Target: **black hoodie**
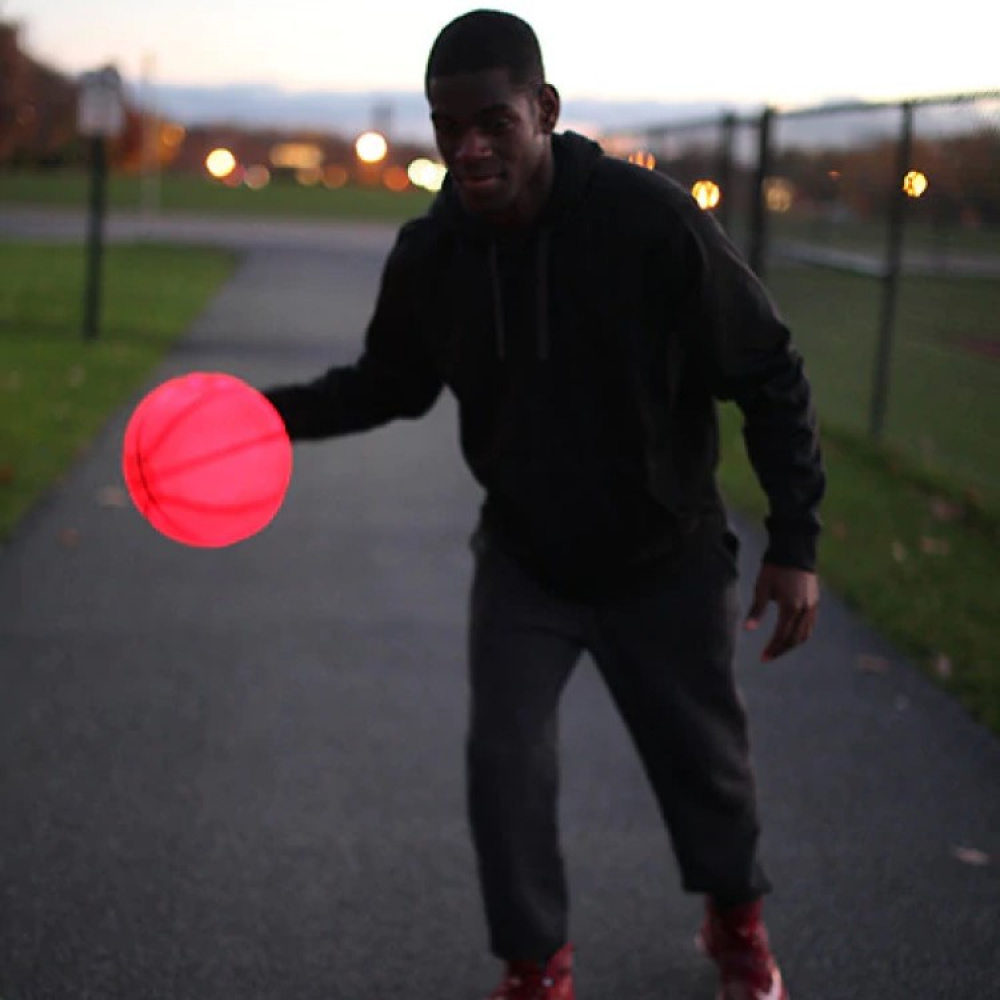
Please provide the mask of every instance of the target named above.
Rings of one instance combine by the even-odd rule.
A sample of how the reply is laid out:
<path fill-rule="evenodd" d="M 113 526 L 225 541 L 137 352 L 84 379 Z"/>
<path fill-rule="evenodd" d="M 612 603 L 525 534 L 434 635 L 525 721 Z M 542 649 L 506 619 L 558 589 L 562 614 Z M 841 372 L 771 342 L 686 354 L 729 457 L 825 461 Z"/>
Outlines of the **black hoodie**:
<path fill-rule="evenodd" d="M 417 417 L 428 411 L 446 384 L 458 400 L 463 457 L 486 492 L 482 530 L 554 584 L 587 589 L 647 561 L 668 558 L 683 537 L 707 519 L 718 522 L 722 507 L 713 479 L 719 451 L 714 399 L 732 399 L 743 409 L 748 453 L 770 502 L 768 562 L 813 569 L 824 480 L 809 389 L 799 357 L 769 297 L 716 224 L 678 185 L 662 175 L 607 157 L 591 141 L 569 132 L 554 136 L 555 177 L 548 203 L 530 228 L 503 233 L 466 214 L 448 180 L 427 215 L 403 226 L 387 261 L 362 355 L 354 365 L 332 369 L 312 383 L 268 390 L 293 439 L 318 438 L 367 429 L 399 417 Z"/>

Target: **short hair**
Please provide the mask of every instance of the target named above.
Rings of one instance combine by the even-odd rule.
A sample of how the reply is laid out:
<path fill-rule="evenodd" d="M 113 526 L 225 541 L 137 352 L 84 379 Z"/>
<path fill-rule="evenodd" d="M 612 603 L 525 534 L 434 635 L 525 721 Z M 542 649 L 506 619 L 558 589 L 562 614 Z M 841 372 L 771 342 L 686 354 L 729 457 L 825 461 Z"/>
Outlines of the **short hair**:
<path fill-rule="evenodd" d="M 481 9 L 471 11 L 454 19 L 441 30 L 430 50 L 425 75 L 425 92 L 429 91 L 431 78 L 496 69 L 507 69 L 512 84 L 518 87 L 540 85 L 544 82 L 545 76 L 540 44 L 532 27 L 518 16 L 502 11 Z"/>

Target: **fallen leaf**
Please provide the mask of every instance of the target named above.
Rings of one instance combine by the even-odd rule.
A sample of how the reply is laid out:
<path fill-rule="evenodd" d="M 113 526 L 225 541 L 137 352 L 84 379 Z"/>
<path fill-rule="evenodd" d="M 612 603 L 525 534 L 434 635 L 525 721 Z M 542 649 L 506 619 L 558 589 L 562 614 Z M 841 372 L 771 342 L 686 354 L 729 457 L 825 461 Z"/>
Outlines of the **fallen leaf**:
<path fill-rule="evenodd" d="M 70 548 L 76 548 L 80 542 L 80 533 L 77 529 L 69 527 L 64 527 L 59 531 L 58 538 L 59 542 L 63 547 Z"/>
<path fill-rule="evenodd" d="M 969 486 L 964 489 L 964 495 L 968 502 L 975 507 L 979 507 L 982 505 L 984 497 L 983 493 L 979 488 Z"/>
<path fill-rule="evenodd" d="M 889 663 L 885 658 L 869 654 L 861 654 L 857 657 L 856 664 L 857 669 L 863 672 L 873 674 L 883 674 L 889 671 Z"/>
<path fill-rule="evenodd" d="M 86 369 L 81 365 L 73 365 L 70 369 L 67 375 L 67 384 L 69 387 L 76 388 L 82 385 L 86 379 Z"/>
<path fill-rule="evenodd" d="M 925 555 L 938 556 L 946 556 L 951 554 L 951 543 L 946 539 L 923 536 L 920 541 L 921 550 Z"/>
<path fill-rule="evenodd" d="M 906 547 L 900 541 L 893 541 L 891 548 L 893 560 L 900 564 L 905 561 L 908 555 Z"/>
<path fill-rule="evenodd" d="M 964 513 L 964 509 L 962 505 L 954 501 L 940 497 L 935 497 L 930 500 L 929 506 L 931 514 L 936 520 L 944 522 L 952 522 L 961 518 Z"/>
<path fill-rule="evenodd" d="M 953 667 L 952 662 L 947 655 L 941 653 L 936 656 L 932 663 L 932 667 L 935 674 L 940 678 L 946 680 L 951 678 L 953 673 Z"/>
<path fill-rule="evenodd" d="M 125 490 L 117 486 L 112 485 L 103 487 L 97 494 L 97 502 L 99 506 L 107 508 L 123 508 L 128 506 L 128 496 Z"/>
<path fill-rule="evenodd" d="M 9 485 L 16 479 L 14 468 L 8 465 L 0 466 L 0 486 Z"/>
<path fill-rule="evenodd" d="M 980 867 L 988 866 L 991 862 L 990 855 L 976 848 L 961 846 L 952 847 L 952 855 L 958 860 L 965 864 Z"/>
<path fill-rule="evenodd" d="M 841 521 L 836 521 L 831 525 L 830 530 L 832 536 L 837 539 L 841 540 L 846 539 L 849 535 L 849 530 L 847 524 Z"/>

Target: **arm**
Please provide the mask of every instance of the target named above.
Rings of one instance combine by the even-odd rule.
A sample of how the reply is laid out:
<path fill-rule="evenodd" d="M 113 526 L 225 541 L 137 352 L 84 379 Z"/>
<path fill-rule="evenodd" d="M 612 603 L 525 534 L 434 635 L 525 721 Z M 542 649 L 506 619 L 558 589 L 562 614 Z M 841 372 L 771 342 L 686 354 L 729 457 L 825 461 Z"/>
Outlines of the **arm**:
<path fill-rule="evenodd" d="M 421 335 L 416 283 L 412 261 L 415 253 L 407 238 L 412 234 L 412 223 L 402 229 L 384 268 L 374 312 L 367 329 L 363 352 L 354 364 L 330 368 L 323 375 L 307 383 L 271 387 L 263 391 L 282 417 L 292 440 L 323 438 L 370 429 L 400 417 L 418 418 L 429 410 L 441 392 L 442 382 L 432 367 Z"/>
<path fill-rule="evenodd" d="M 778 622 L 761 658 L 769 661 L 805 641 L 814 630 L 820 588 L 815 574 L 816 546 L 820 528 L 819 507 L 825 491 L 825 477 L 810 386 L 804 372 L 802 360 L 765 289 L 711 219 L 702 216 L 692 221 L 698 313 L 705 318 L 699 325 L 703 356 L 713 395 L 722 400 L 733 400 L 743 413 L 746 451 L 770 505 L 766 524 L 769 540 L 745 625 L 756 630 L 769 602 L 778 605 Z"/>

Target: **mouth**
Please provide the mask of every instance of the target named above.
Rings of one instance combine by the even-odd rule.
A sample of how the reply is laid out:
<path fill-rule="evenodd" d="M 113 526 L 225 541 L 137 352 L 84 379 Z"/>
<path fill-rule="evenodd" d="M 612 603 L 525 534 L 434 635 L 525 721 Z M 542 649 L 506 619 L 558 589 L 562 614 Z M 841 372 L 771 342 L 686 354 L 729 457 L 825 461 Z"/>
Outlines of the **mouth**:
<path fill-rule="evenodd" d="M 502 182 L 501 174 L 490 174 L 488 175 L 462 175 L 459 180 L 460 187 L 467 193 L 473 195 L 480 195 L 490 193 L 498 189 Z"/>

